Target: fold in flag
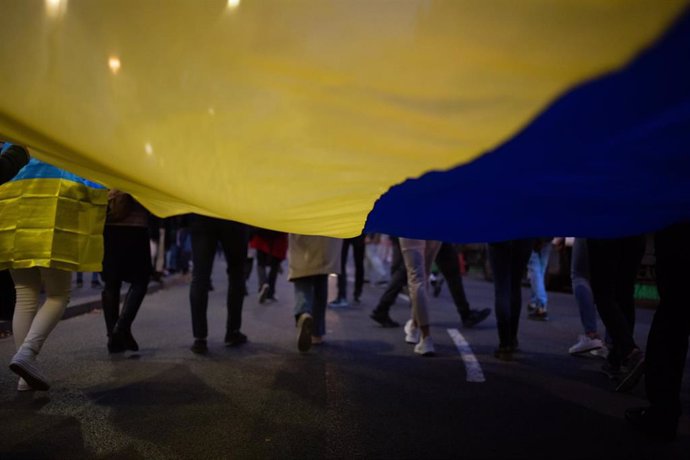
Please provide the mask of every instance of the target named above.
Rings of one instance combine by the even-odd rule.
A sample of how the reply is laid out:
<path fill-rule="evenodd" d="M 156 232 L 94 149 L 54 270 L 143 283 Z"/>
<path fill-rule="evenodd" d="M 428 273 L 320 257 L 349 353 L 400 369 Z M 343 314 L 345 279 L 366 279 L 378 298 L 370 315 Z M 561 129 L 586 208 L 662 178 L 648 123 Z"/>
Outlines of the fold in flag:
<path fill-rule="evenodd" d="M 610 236 L 645 232 L 690 216 L 690 18 L 687 0 L 495 0 L 228 0 L 25 0 L 0 0 L 0 138 L 29 146 L 34 156 L 91 180 L 129 192 L 160 216 L 197 212 L 288 232 L 346 237 L 365 231 L 449 241 L 486 241 L 538 235 Z"/>

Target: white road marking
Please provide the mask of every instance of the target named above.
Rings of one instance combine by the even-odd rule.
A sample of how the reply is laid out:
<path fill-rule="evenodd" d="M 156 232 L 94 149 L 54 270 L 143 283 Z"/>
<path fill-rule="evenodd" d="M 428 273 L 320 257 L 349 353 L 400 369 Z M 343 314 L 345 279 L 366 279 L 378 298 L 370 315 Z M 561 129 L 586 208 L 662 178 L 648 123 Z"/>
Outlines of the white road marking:
<path fill-rule="evenodd" d="M 482 369 L 469 344 L 457 329 L 447 329 L 448 333 L 455 344 L 460 354 L 465 366 L 467 374 L 466 380 L 469 382 L 485 382 L 485 378 Z"/>

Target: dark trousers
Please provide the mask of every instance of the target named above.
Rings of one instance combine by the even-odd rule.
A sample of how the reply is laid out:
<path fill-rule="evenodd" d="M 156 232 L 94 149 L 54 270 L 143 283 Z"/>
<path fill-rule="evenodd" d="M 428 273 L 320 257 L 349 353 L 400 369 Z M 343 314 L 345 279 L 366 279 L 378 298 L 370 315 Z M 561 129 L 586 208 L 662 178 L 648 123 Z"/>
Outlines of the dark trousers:
<path fill-rule="evenodd" d="M 146 227 L 106 225 L 104 231 L 104 248 L 103 269 L 101 276 L 104 283 L 102 294 L 102 306 L 108 338 L 115 332 L 126 332 L 130 330 L 146 294 L 152 270 L 151 263 L 148 231 Z M 121 311 L 120 307 L 120 295 L 123 282 L 129 282 L 130 286 L 125 296 Z"/>
<path fill-rule="evenodd" d="M 635 236 L 612 239 L 587 239 L 590 268 L 590 281 L 595 303 L 601 319 L 605 326 L 614 344 L 607 360 L 614 366 L 619 366 L 622 362 L 637 346 L 634 341 L 633 334 L 635 323 L 635 312 L 634 295 L 635 283 L 640 262 L 645 250 L 645 236 Z"/>
<path fill-rule="evenodd" d="M 690 292 L 687 285 L 690 279 L 690 222 L 674 225 L 656 233 L 655 238 L 656 264 L 656 277 L 661 302 L 655 314 L 649 333 L 646 354 L 646 372 L 645 377 L 646 393 L 651 405 L 666 414 L 677 417 L 681 410 L 679 395 L 681 390 L 681 384 L 688 351 L 688 338 L 690 334 Z"/>
<path fill-rule="evenodd" d="M 457 310 L 462 319 L 465 319 L 470 313 L 469 303 L 466 296 L 463 283 L 458 255 L 454 245 L 450 243 L 443 243 L 440 248 L 435 260 L 437 266 L 445 279 Z"/>
<path fill-rule="evenodd" d="M 388 315 L 391 307 L 395 302 L 399 294 L 407 281 L 407 273 L 400 247 L 398 238 L 391 238 L 392 246 L 392 257 L 390 270 L 391 274 L 390 279 L 383 294 L 380 299 L 374 313 L 381 315 Z"/>
<path fill-rule="evenodd" d="M 196 339 L 205 339 L 208 334 L 207 316 L 208 294 L 212 269 L 217 246 L 220 242 L 226 260 L 228 280 L 227 309 L 228 313 L 226 325 L 227 332 L 239 331 L 241 327 L 243 302 L 245 290 L 244 277 L 244 266 L 247 252 L 248 236 L 247 227 L 242 223 L 203 216 L 193 216 L 191 226 L 192 257 L 193 263 L 192 281 L 190 288 L 190 299 L 193 334 Z"/>
<path fill-rule="evenodd" d="M 124 332 L 129 331 L 147 292 L 148 284 L 148 280 L 135 282 L 131 284 L 123 302 L 122 311 L 120 311 L 120 294 L 122 287 L 122 280 L 117 278 L 110 278 L 104 277 L 104 288 L 102 292 L 102 307 L 107 330 L 108 338 L 115 332 Z"/>
<path fill-rule="evenodd" d="M 16 298 L 15 286 L 9 270 L 0 270 L 0 320 L 11 321 L 14 313 Z"/>
<path fill-rule="evenodd" d="M 364 278 L 364 265 L 365 243 L 365 236 L 361 235 L 356 237 L 343 240 L 341 256 L 341 272 L 338 276 L 338 299 L 346 299 L 347 273 L 346 268 L 348 257 L 349 247 L 352 246 L 353 250 L 353 256 L 355 268 L 354 298 L 359 299 L 362 293 Z"/>
<path fill-rule="evenodd" d="M 274 297 L 275 291 L 275 286 L 277 277 L 281 262 L 281 260 L 268 253 L 258 250 L 256 251 L 257 264 L 257 270 L 259 289 L 266 283 L 268 286 L 268 293 L 267 297 L 270 298 Z"/>
<path fill-rule="evenodd" d="M 452 244 L 443 242 L 436 257 L 436 263 L 439 269 L 446 280 L 458 312 L 463 320 L 470 313 L 469 304 L 465 295 L 464 286 L 461 275 L 457 252 Z M 381 315 L 388 315 L 391 308 L 407 281 L 407 271 L 402 256 L 399 242 L 397 238 L 391 238 L 392 244 L 391 278 L 373 313 Z"/>
<path fill-rule="evenodd" d="M 500 347 L 511 347 L 517 343 L 517 335 L 521 310 L 521 283 L 524 272 L 533 247 L 533 239 L 523 239 L 488 244 L 488 251 L 489 259 L 494 279 L 495 307 Z"/>

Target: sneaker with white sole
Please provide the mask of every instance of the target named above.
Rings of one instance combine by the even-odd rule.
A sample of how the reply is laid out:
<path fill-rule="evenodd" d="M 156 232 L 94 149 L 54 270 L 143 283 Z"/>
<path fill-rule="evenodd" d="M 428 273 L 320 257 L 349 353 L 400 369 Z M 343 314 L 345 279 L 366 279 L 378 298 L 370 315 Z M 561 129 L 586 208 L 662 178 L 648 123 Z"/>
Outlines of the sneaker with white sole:
<path fill-rule="evenodd" d="M 297 344 L 299 352 L 306 352 L 310 349 L 312 344 L 312 340 L 313 318 L 311 314 L 307 313 L 302 313 L 299 317 L 297 324 L 298 332 L 298 337 Z"/>
<path fill-rule="evenodd" d="M 415 353 L 424 356 L 431 356 L 435 354 L 435 350 L 433 342 L 431 335 L 423 338 L 415 345 L 414 350 Z"/>
<path fill-rule="evenodd" d="M 573 355 L 583 353 L 589 352 L 593 350 L 599 349 L 603 347 L 603 343 L 601 339 L 597 338 L 592 338 L 585 334 L 578 336 L 578 341 L 572 346 L 568 349 L 569 353 Z"/>
<path fill-rule="evenodd" d="M 17 391 L 22 392 L 31 391 L 33 390 L 29 385 L 24 379 L 20 377 L 18 382 Z"/>
<path fill-rule="evenodd" d="M 414 323 L 412 319 L 411 319 L 406 322 L 404 327 L 405 337 L 405 341 L 411 344 L 415 344 L 419 343 L 420 339 L 420 331 L 418 327 Z"/>
<path fill-rule="evenodd" d="M 47 391 L 50 387 L 46 379 L 41 372 L 35 365 L 35 354 L 32 350 L 22 347 L 14 356 L 11 361 L 9 367 L 13 372 L 23 378 L 32 389 L 42 391 Z"/>

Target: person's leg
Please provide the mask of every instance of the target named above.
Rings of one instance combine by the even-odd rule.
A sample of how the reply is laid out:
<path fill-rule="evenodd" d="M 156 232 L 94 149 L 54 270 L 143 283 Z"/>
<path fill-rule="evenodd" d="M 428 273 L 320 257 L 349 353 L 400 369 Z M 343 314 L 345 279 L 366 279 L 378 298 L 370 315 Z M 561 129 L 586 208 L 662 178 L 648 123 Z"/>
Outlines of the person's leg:
<path fill-rule="evenodd" d="M 264 285 L 267 284 L 267 280 L 266 267 L 268 264 L 267 258 L 268 260 L 269 255 L 260 250 L 256 251 L 257 272 L 258 288 L 260 292 Z"/>
<path fill-rule="evenodd" d="M 429 321 L 427 307 L 426 284 L 425 257 L 425 250 L 426 244 L 425 240 L 420 240 L 405 238 L 400 238 L 401 250 L 407 271 L 408 285 L 412 309 L 412 318 L 415 325 L 420 328 L 429 326 Z"/>
<path fill-rule="evenodd" d="M 0 320 L 4 320 L 11 321 L 14 314 L 16 299 L 16 293 L 14 284 L 9 270 L 0 270 Z"/>
<path fill-rule="evenodd" d="M 247 227 L 243 224 L 232 221 L 221 221 L 220 239 L 224 252 L 227 264 L 228 283 L 227 304 L 228 314 L 226 326 L 227 335 L 237 335 L 241 329 L 242 321 L 242 313 L 244 298 L 244 262 L 247 252 L 248 234 Z M 245 338 L 239 342 L 246 341 Z"/>
<path fill-rule="evenodd" d="M 365 241 L 365 235 L 361 235 L 351 239 L 353 250 L 353 255 L 355 270 L 355 280 L 353 297 L 355 302 L 359 303 L 362 294 L 364 279 L 364 263 Z"/>
<path fill-rule="evenodd" d="M 295 302 L 294 313 L 296 324 L 298 328 L 298 337 L 297 341 L 298 351 L 305 352 L 310 349 L 312 343 L 311 338 L 313 330 L 313 322 L 314 290 L 313 277 L 303 277 L 292 280 L 295 291 Z"/>
<path fill-rule="evenodd" d="M 39 268 L 45 289 L 46 299 L 36 314 L 22 346 L 30 349 L 37 354 L 41 349 L 45 341 L 50 333 L 61 319 L 70 298 L 71 284 L 71 279 L 72 273 L 68 271 L 48 268 Z"/>
<path fill-rule="evenodd" d="M 682 406 L 680 400 L 681 385 L 688 351 L 688 338 L 690 334 L 690 301 L 686 285 L 690 276 L 690 239 L 690 222 L 671 226 L 656 233 L 655 238 L 656 268 L 657 284 L 661 301 L 655 313 L 648 337 L 646 355 L 645 388 L 650 407 L 635 415 L 646 425 L 641 427 L 651 433 L 671 438 L 675 437 Z"/>
<path fill-rule="evenodd" d="M 631 334 L 628 320 L 615 301 L 615 288 L 614 275 L 619 268 L 620 248 L 620 241 L 615 239 L 588 239 L 587 242 L 590 265 L 590 281 L 596 306 L 603 323 L 613 340 L 613 346 L 608 357 L 610 365 L 615 368 L 619 367 L 625 357 L 636 347 Z"/>
<path fill-rule="evenodd" d="M 522 278 L 533 247 L 533 240 L 529 239 L 513 240 L 510 245 L 510 335 L 510 345 L 513 350 L 517 349 L 517 337 L 522 306 Z"/>
<path fill-rule="evenodd" d="M 614 299 L 626 319 L 629 335 L 633 337 L 636 316 L 634 296 L 636 282 L 639 266 L 645 250 L 646 244 L 645 235 L 632 237 L 622 238 L 620 242 L 619 264 L 613 275 L 614 276 L 615 290 Z"/>
<path fill-rule="evenodd" d="M 269 264 L 269 271 L 267 281 L 269 288 L 268 287 L 267 299 L 274 299 L 275 295 L 275 289 L 278 273 L 280 268 L 281 260 L 269 254 L 268 266 Z"/>
<path fill-rule="evenodd" d="M 499 350 L 510 350 L 512 345 L 512 329 L 511 294 L 512 290 L 511 273 L 511 245 L 509 241 L 505 242 L 492 243 L 488 245 L 488 256 L 494 280 L 495 310 L 499 340 Z"/>
<path fill-rule="evenodd" d="M 101 295 L 102 301 L 102 307 L 104 318 L 106 325 L 107 336 L 110 338 L 114 329 L 120 314 L 120 293 L 122 286 L 122 282 L 116 274 L 104 272 L 104 288 Z"/>
<path fill-rule="evenodd" d="M 591 338 L 598 337 L 597 330 L 596 309 L 589 279 L 589 259 L 587 249 L 587 240 L 583 238 L 575 238 L 572 249 L 571 272 L 572 289 L 579 311 L 581 321 L 585 334 Z"/>
<path fill-rule="evenodd" d="M 395 303 L 398 295 L 407 281 L 407 274 L 398 239 L 393 239 L 392 250 L 391 275 L 390 280 L 375 309 L 372 314 L 379 318 L 384 318 L 388 317 L 391 306 Z"/>
<path fill-rule="evenodd" d="M 127 334 L 129 334 L 131 330 L 131 326 L 136 317 L 147 291 L 148 285 L 148 279 L 131 283 L 128 291 L 124 299 L 122 311 L 116 324 L 114 330 Z"/>
<path fill-rule="evenodd" d="M 313 288 L 312 313 L 314 324 L 312 334 L 313 337 L 322 338 L 326 333 L 326 325 L 325 321 L 326 317 L 326 311 L 328 291 L 328 275 L 314 275 L 312 284 Z"/>
<path fill-rule="evenodd" d="M 191 230 L 192 258 L 193 263 L 192 278 L 190 289 L 190 300 L 193 334 L 195 339 L 206 340 L 208 332 L 207 319 L 208 295 L 211 274 L 217 243 L 217 232 L 206 217 L 199 217 L 192 223 Z"/>
<path fill-rule="evenodd" d="M 347 263 L 348 257 L 349 247 L 351 243 L 350 239 L 342 239 L 341 260 L 341 270 L 339 275 L 338 273 L 338 290 L 337 299 L 338 301 L 347 299 Z"/>
<path fill-rule="evenodd" d="M 41 283 L 41 274 L 39 268 L 30 268 L 26 269 L 20 269 L 10 270 L 11 275 L 15 284 L 16 294 L 16 306 L 12 322 L 13 336 L 17 351 L 22 346 L 38 310 L 38 305 L 40 297 Z"/>
<path fill-rule="evenodd" d="M 470 314 L 469 304 L 466 297 L 459 264 L 458 255 L 454 247 L 451 243 L 442 243 L 436 258 L 436 263 L 443 276 L 446 280 L 447 284 L 457 310 L 462 320 L 466 319 Z"/>

